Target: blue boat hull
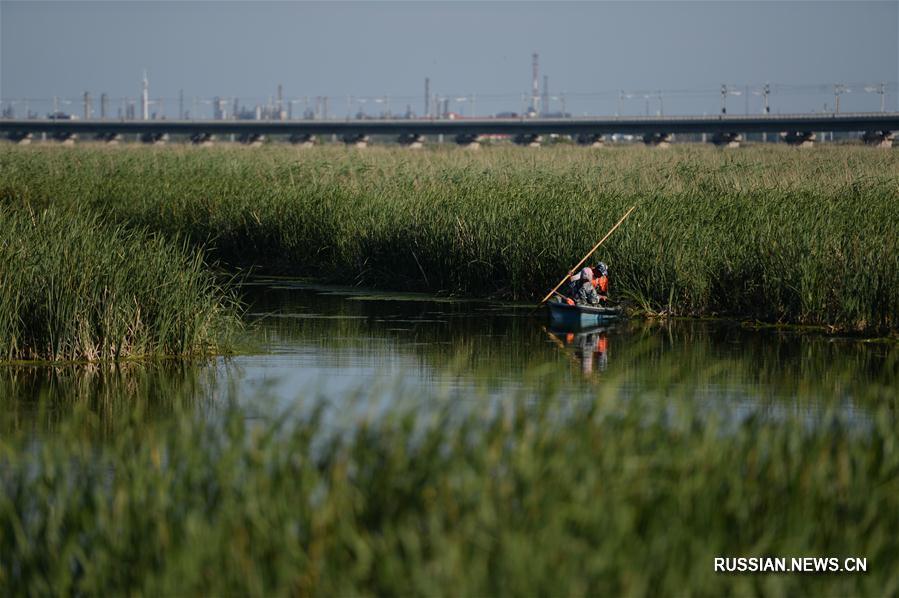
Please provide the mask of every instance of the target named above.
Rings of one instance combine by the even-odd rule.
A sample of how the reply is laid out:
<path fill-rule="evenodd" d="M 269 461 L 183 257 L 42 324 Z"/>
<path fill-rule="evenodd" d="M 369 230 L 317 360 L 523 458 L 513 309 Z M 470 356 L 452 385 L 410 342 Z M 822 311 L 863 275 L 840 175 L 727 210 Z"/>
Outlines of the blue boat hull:
<path fill-rule="evenodd" d="M 568 328 L 577 329 L 595 326 L 605 323 L 620 316 L 620 308 L 614 307 L 595 307 L 580 305 L 570 305 L 556 301 L 548 303 L 551 325 L 558 328 Z"/>

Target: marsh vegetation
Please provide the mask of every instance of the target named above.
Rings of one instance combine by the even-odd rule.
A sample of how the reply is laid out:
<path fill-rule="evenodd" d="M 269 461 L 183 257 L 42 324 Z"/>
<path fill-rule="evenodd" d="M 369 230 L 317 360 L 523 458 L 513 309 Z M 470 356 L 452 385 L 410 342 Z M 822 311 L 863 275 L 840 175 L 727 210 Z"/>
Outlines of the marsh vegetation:
<path fill-rule="evenodd" d="M 0 197 L 6 205 L 59 206 L 97 215 L 119 226 L 151 231 L 171 239 L 185 240 L 230 267 L 305 276 L 348 284 L 472 296 L 500 296 L 518 300 L 538 299 L 633 204 L 639 208 L 600 252 L 612 267 L 614 292 L 644 313 L 733 316 L 772 322 L 821 325 L 876 334 L 898 328 L 899 294 L 899 154 L 860 147 L 833 147 L 802 151 L 781 147 L 752 147 L 733 152 L 687 146 L 660 152 L 641 147 L 592 150 L 570 147 L 546 149 L 496 148 L 478 153 L 444 150 L 418 152 L 381 148 L 358 151 L 327 147 L 310 151 L 287 148 L 94 148 L 45 148 L 2 150 L 0 163 L 4 176 Z"/>

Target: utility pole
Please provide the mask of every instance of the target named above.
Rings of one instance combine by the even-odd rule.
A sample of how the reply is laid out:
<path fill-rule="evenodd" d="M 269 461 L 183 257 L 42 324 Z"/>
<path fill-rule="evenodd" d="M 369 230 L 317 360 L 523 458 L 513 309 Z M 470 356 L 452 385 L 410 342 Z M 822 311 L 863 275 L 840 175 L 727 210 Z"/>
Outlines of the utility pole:
<path fill-rule="evenodd" d="M 424 117 L 431 117 L 430 102 L 430 78 L 426 76 L 424 86 Z"/>
<path fill-rule="evenodd" d="M 721 89 L 721 114 L 724 115 L 726 114 L 726 104 L 727 88 L 726 84 L 722 84 Z"/>
<path fill-rule="evenodd" d="M 658 99 L 659 103 L 659 116 L 664 116 L 663 96 L 661 90 L 657 90 Z"/>
<path fill-rule="evenodd" d="M 879 86 L 880 102 L 880 109 L 881 113 L 885 112 L 885 82 L 881 82 Z"/>
<path fill-rule="evenodd" d="M 769 97 L 770 91 L 770 87 L 769 83 L 765 83 L 763 88 L 764 106 L 764 112 L 766 115 L 770 114 Z"/>
<path fill-rule="evenodd" d="M 616 113 L 616 117 L 620 117 L 621 115 L 622 105 L 624 93 L 624 91 L 619 89 L 617 106 Z"/>

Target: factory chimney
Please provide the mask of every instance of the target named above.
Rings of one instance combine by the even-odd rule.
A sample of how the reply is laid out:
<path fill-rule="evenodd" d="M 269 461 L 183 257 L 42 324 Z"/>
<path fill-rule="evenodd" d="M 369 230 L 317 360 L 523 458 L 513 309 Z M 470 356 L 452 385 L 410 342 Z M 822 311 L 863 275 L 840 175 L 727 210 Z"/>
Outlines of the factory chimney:
<path fill-rule="evenodd" d="M 541 115 L 545 116 L 549 115 L 550 106 L 548 76 L 544 74 L 543 80 L 543 84 L 541 106 Z"/>
<path fill-rule="evenodd" d="M 146 70 L 144 70 L 142 83 L 141 106 L 141 116 L 142 120 L 149 120 L 149 84 Z"/>
<path fill-rule="evenodd" d="M 532 55 L 532 104 L 531 109 L 536 114 L 540 113 L 539 106 L 540 101 L 539 92 L 539 55 L 535 51 Z"/>

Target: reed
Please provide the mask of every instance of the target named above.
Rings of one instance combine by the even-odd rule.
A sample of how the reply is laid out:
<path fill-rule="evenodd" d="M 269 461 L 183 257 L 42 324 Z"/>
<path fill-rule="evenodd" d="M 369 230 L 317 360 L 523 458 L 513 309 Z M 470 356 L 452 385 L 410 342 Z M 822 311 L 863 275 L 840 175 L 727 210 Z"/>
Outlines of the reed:
<path fill-rule="evenodd" d="M 237 324 L 234 299 L 205 267 L 202 255 L 161 236 L 108 226 L 96 215 L 58 206 L 34 211 L 30 206 L 0 206 L 0 360 L 94 361 L 165 355 L 196 356 L 227 350 L 230 334 Z"/>
<path fill-rule="evenodd" d="M 250 151 L 243 148 L 90 149 L 44 148 L 1 150 L 0 165 L 5 175 L 0 201 L 41 205 L 60 203 L 109 215 L 119 223 L 189 240 L 231 266 L 316 277 L 343 283 L 464 295 L 498 295 L 523 300 L 539 298 L 632 204 L 639 208 L 597 254 L 612 267 L 613 292 L 646 312 L 692 315 L 728 315 L 771 322 L 823 325 L 872 333 L 899 329 L 899 154 L 860 147 L 830 147 L 804 151 L 782 147 L 749 147 L 736 152 L 681 146 L 666 152 L 637 147 L 593 150 L 561 146 L 546 150 L 493 148 L 477 153 L 375 148 L 361 152 L 329 147 L 309 151 L 274 147 Z"/>
<path fill-rule="evenodd" d="M 491 401 L 441 402 L 439 397 L 410 397 L 409 408 L 335 429 L 324 404 L 298 415 L 231 406 L 207 420 L 189 414 L 153 424 L 126 417 L 104 444 L 96 445 L 78 416 L 41 438 L 18 434 L 0 436 L 0 586 L 2 594 L 427 595 L 647 595 L 798 594 L 859 595 L 892 593 L 899 583 L 895 560 L 899 522 L 899 464 L 895 404 L 887 403 L 848 416 L 793 410 L 767 414 L 760 409 L 729 416 L 671 388 L 624 399 L 610 382 L 594 399 L 574 402 L 548 390 L 532 402 L 510 395 Z M 866 557 L 867 574 L 726 575 L 713 572 L 715 556 L 809 556 Z M 360 390 L 360 402 L 377 399 Z"/>

